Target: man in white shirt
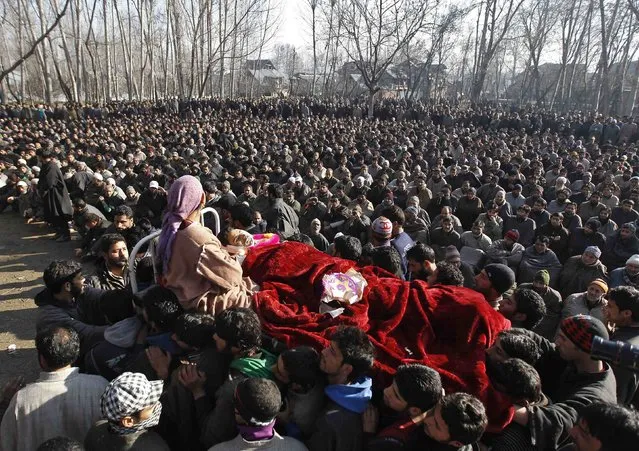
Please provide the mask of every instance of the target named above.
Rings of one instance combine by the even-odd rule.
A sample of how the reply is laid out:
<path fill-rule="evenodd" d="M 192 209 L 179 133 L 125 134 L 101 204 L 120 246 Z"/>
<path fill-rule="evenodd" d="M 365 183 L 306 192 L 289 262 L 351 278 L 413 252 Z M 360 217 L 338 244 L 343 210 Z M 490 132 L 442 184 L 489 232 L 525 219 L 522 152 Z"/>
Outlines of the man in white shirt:
<path fill-rule="evenodd" d="M 80 374 L 79 369 L 71 366 L 78 358 L 80 351 L 80 338 L 75 330 L 62 327 L 55 327 L 41 331 L 36 337 L 36 345 L 39 361 L 42 371 L 37 381 L 18 391 L 11 401 L 0 426 L 0 451 L 31 451 L 50 438 L 58 436 L 64 436 L 83 442 L 88 430 L 101 417 L 100 406 L 100 398 L 108 383 L 106 379 L 99 376 Z"/>

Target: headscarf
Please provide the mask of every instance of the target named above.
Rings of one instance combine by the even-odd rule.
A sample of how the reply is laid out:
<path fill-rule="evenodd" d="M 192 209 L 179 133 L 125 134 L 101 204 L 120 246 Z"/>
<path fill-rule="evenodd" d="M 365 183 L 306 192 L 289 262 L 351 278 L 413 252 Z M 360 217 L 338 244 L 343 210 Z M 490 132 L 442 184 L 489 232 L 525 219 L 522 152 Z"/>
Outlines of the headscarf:
<path fill-rule="evenodd" d="M 157 250 L 159 255 L 162 260 L 164 270 L 167 270 L 172 251 L 172 245 L 178 230 L 183 221 L 194 211 L 199 207 L 203 193 L 203 189 L 201 184 L 197 178 L 189 175 L 185 175 L 177 179 L 172 185 L 168 192 L 166 212 L 164 217 Z"/>

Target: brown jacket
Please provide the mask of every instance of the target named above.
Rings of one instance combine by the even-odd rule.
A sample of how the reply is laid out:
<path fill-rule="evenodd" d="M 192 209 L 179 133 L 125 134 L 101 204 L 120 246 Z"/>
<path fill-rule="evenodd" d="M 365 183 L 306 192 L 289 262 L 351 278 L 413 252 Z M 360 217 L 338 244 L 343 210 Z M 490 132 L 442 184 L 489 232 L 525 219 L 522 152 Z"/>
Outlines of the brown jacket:
<path fill-rule="evenodd" d="M 163 284 L 174 292 L 183 307 L 187 310 L 196 310 L 214 315 L 230 307 L 250 307 L 252 292 L 254 285 L 250 279 L 242 277 L 243 272 L 240 264 L 223 249 L 220 242 L 209 229 L 196 223 L 178 231 L 174 240 L 168 270 L 163 276 Z"/>

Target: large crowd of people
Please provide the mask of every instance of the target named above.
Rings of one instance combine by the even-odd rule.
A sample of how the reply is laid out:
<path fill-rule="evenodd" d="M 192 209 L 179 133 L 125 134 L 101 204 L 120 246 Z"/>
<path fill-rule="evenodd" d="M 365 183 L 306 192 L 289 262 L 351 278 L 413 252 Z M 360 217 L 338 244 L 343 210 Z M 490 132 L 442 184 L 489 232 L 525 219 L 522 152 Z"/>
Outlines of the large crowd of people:
<path fill-rule="evenodd" d="M 374 119 L 363 118 L 364 105 L 344 100 L 263 99 L 177 101 L 0 108 L 0 216 L 17 213 L 28 223 L 44 221 L 51 226 L 56 241 L 76 245 L 76 260 L 53 260 L 43 274 L 45 288 L 35 297 L 39 380 L 24 386 L 22 379 L 10 380 L 1 394 L 0 450 L 294 450 L 329 451 L 386 450 L 633 450 L 639 441 L 639 372 L 626 363 L 593 357 L 593 343 L 600 339 L 639 345 L 639 125 L 632 117 L 611 118 L 577 112 L 562 115 L 537 109 L 505 109 L 498 105 L 442 105 L 386 100 L 377 105 Z M 380 278 L 430 290 L 454 286 L 453 294 L 482 302 L 477 311 L 510 326 L 488 334 L 480 364 L 492 388 L 508 399 L 509 423 L 491 428 L 490 407 L 479 391 L 451 389 L 429 362 L 408 359 L 393 367 L 387 384 L 380 385 L 377 338 L 352 324 L 333 327 L 320 348 L 271 336 L 254 301 L 262 289 L 247 273 L 251 253 L 273 246 L 286 250 L 293 242 L 295 268 L 311 268 L 314 252 L 352 263 L 353 270 L 374 266 Z M 348 301 L 329 302 L 332 325 L 353 314 Z M 158 230 L 158 239 L 131 258 L 129 254 L 141 239 Z M 200 213 L 214 207 L 221 219 L 219 228 Z M 283 272 L 272 282 L 285 285 L 289 277 L 310 277 L 301 269 L 293 276 Z M 130 273 L 140 291 L 132 292 Z"/>

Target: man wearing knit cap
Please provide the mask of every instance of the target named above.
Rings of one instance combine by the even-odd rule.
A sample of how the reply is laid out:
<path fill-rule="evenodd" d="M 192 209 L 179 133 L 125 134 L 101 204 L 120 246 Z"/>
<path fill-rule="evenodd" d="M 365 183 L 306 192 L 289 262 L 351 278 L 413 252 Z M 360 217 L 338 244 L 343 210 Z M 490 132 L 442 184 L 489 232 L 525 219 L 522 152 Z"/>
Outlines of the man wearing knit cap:
<path fill-rule="evenodd" d="M 630 286 L 635 288 L 639 288 L 639 254 L 633 254 L 626 262 L 625 267 L 615 269 L 610 273 L 609 288 L 612 289 L 623 285 L 626 286 Z"/>
<path fill-rule="evenodd" d="M 531 289 L 538 293 L 543 299 L 546 309 L 546 313 L 539 324 L 535 327 L 532 330 L 546 339 L 553 340 L 560 321 L 562 306 L 563 306 L 562 297 L 558 291 L 549 286 L 550 280 L 550 273 L 546 270 L 540 270 L 535 275 L 532 283 L 526 283 L 519 285 L 519 288 L 524 288 Z"/>
<path fill-rule="evenodd" d="M 581 255 L 577 255 L 569 258 L 565 263 L 559 277 L 558 288 L 564 299 L 575 293 L 580 293 L 586 291 L 588 286 L 593 279 L 605 279 L 607 274 L 607 267 L 600 261 L 601 251 L 597 246 L 588 246 Z"/>
<path fill-rule="evenodd" d="M 590 246 L 596 246 L 603 250 L 606 246 L 606 237 L 600 232 L 598 230 L 602 224 L 596 219 L 590 218 L 584 227 L 580 227 L 571 232 L 569 248 L 569 255 L 575 255 L 582 254 L 585 249 Z"/>
<path fill-rule="evenodd" d="M 392 235 L 392 231 L 393 227 L 392 223 L 387 217 L 381 216 L 376 218 L 371 225 L 371 241 L 374 247 L 389 246 Z"/>
<path fill-rule="evenodd" d="M 565 301 L 562 309 L 561 318 L 564 319 L 578 314 L 589 315 L 601 321 L 605 321 L 605 315 L 604 311 L 606 304 L 605 296 L 608 291 L 608 285 L 604 280 L 599 278 L 590 282 L 586 292 L 571 294 Z"/>
<path fill-rule="evenodd" d="M 501 264 L 490 264 L 485 266 L 483 270 L 475 277 L 475 290 L 483 294 L 486 300 L 493 308 L 498 309 L 503 294 L 513 287 L 515 283 L 515 274 L 508 266 Z"/>
<path fill-rule="evenodd" d="M 521 333 L 529 336 L 539 345 L 542 355 L 535 366 L 541 375 L 544 394 L 553 400 L 553 404 L 546 406 L 530 406 L 517 409 L 512 420 L 527 428 L 530 434 L 530 439 L 537 444 L 537 449 L 556 449 L 568 442 L 570 429 L 577 423 L 579 409 L 592 403 L 601 402 L 616 403 L 616 387 L 614 375 L 611 369 L 605 362 L 591 358 L 592 343 L 595 337 L 608 339 L 608 333 L 602 321 L 587 315 L 577 315 L 562 319 L 555 344 L 534 333 L 520 329 Z"/>
<path fill-rule="evenodd" d="M 494 240 L 486 252 L 487 263 L 497 263 L 504 264 L 512 268 L 517 268 L 521 260 L 523 253 L 525 250 L 524 246 L 518 243 L 519 233 L 517 230 L 509 230 L 505 235 L 503 239 Z"/>

